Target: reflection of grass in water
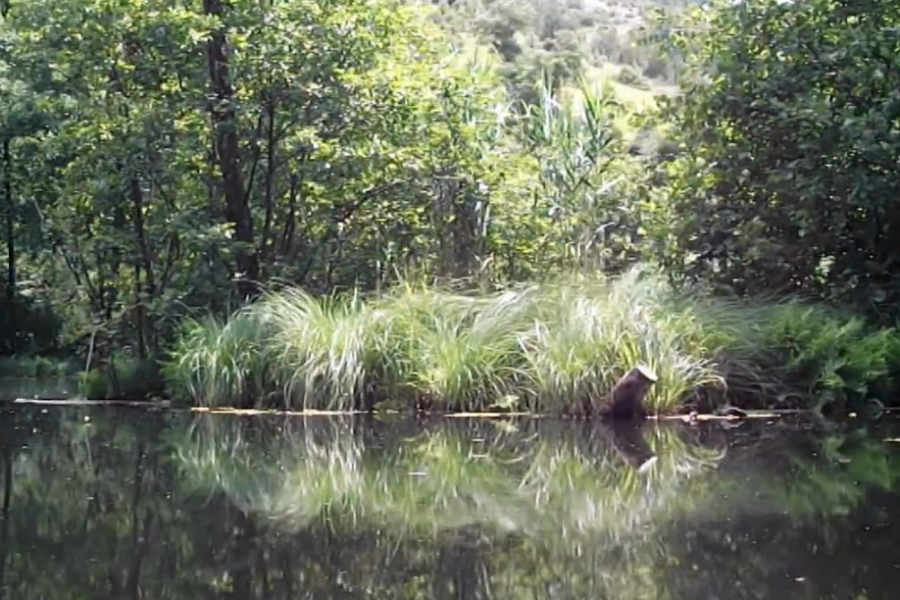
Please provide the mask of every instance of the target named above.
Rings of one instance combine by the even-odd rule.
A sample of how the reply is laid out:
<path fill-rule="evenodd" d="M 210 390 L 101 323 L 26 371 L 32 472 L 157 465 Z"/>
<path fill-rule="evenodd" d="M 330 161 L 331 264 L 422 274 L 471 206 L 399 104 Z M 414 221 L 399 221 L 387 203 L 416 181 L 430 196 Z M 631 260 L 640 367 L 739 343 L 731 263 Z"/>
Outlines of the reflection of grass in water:
<path fill-rule="evenodd" d="M 650 430 L 647 443 L 659 456 L 654 466 L 640 474 L 618 457 L 610 433 L 591 432 L 563 425 L 556 428 L 526 423 L 529 433 L 489 424 L 449 425 L 405 438 L 388 428 L 388 447 L 380 449 L 348 431 L 347 422 L 329 422 L 322 427 L 307 426 L 281 432 L 265 431 L 266 449 L 248 438 L 241 421 L 198 419 L 191 437 L 181 445 L 180 458 L 191 479 L 206 490 L 222 490 L 246 510 L 271 516 L 283 524 L 301 528 L 323 518 L 333 526 L 352 525 L 364 520 L 371 525 L 416 529 L 446 530 L 480 524 L 536 536 L 548 528 L 623 535 L 656 518 L 666 518 L 683 510 L 703 492 L 691 484 L 691 476 L 715 465 L 720 454 L 685 441 L 678 427 L 665 426 Z"/>
<path fill-rule="evenodd" d="M 531 597 L 535 590 L 561 586 L 562 597 L 651 598 L 656 588 L 651 565 L 666 552 L 655 526 L 688 512 L 707 495 L 706 479 L 696 477 L 716 466 L 723 453 L 690 442 L 681 426 L 669 425 L 644 429 L 646 443 L 659 457 L 650 469 L 639 474 L 618 455 L 610 432 L 566 423 L 520 421 L 518 430 L 508 423 L 474 422 L 445 424 L 431 430 L 406 430 L 396 423 L 374 433 L 353 431 L 349 421 L 311 420 L 287 430 L 265 427 L 258 422 L 202 417 L 195 421 L 193 435 L 181 441 L 181 460 L 188 479 L 208 491 L 222 491 L 245 510 L 270 517 L 279 528 L 328 527 L 350 537 L 374 531 L 382 550 L 359 560 L 382 563 L 382 568 L 346 567 L 346 577 L 359 589 L 379 589 L 384 585 L 380 573 L 394 569 L 435 573 L 451 568 L 483 572 L 492 590 L 506 597 Z M 512 535 L 495 537 L 484 546 L 471 536 L 483 528 Z M 415 541 L 420 552 L 393 563 L 391 557 Z"/>

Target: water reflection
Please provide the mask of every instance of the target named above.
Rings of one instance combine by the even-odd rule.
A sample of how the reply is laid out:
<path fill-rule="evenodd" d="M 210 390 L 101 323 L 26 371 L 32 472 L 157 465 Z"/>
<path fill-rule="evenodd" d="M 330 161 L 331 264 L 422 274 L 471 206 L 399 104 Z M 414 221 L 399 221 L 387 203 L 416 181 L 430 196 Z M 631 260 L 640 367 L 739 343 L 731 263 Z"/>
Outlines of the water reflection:
<path fill-rule="evenodd" d="M 891 598 L 900 555 L 894 530 L 899 505 L 893 491 L 900 469 L 895 449 L 862 432 L 751 425 L 730 433 L 716 427 L 613 430 L 567 423 L 530 421 L 507 423 L 457 421 L 423 426 L 406 421 L 245 419 L 109 408 L 41 409 L 30 407 L 0 413 L 0 593 L 4 599 L 121 598 L 192 599 L 387 598 L 654 598 Z"/>
<path fill-rule="evenodd" d="M 392 530 L 440 531 L 472 526 L 530 536 L 592 532 L 618 536 L 641 529 L 645 524 L 673 517 L 706 492 L 701 485 L 693 485 L 694 476 L 714 467 L 723 455 L 722 450 L 689 442 L 685 430 L 669 427 L 619 430 L 562 422 L 521 421 L 517 423 L 457 420 L 423 431 L 407 422 L 390 424 L 318 419 L 288 422 L 229 420 L 212 417 L 195 421 L 179 444 L 186 478 L 204 490 L 220 489 L 243 510 L 275 520 L 280 528 L 302 529 L 324 519 L 333 527 L 381 527 Z M 658 455 L 647 470 L 636 471 L 631 465 L 644 465 L 653 454 Z"/>

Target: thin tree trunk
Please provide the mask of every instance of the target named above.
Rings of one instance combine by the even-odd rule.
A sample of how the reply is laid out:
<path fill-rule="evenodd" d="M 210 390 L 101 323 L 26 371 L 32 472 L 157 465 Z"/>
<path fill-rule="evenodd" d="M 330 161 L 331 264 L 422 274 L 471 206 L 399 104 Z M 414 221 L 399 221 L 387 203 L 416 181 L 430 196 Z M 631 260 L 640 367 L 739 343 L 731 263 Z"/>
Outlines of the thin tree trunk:
<path fill-rule="evenodd" d="M 274 100 L 270 100 L 267 110 L 267 135 L 265 189 L 265 217 L 261 240 L 261 252 L 264 268 L 269 263 L 271 247 L 272 227 L 274 211 L 274 181 L 276 173 L 275 157 L 277 140 L 275 122 L 276 108 Z"/>
<path fill-rule="evenodd" d="M 135 312 L 135 324 L 138 340 L 138 354 L 141 359 L 147 359 L 148 346 L 152 345 L 154 348 L 149 348 L 150 352 L 155 352 L 155 338 L 154 332 L 148 330 L 146 302 L 153 299 L 157 291 L 153 252 L 148 241 L 144 221 L 144 198 L 140 183 L 135 176 L 130 176 L 129 181 L 129 195 L 132 206 L 132 219 L 136 240 L 139 248 L 142 268 L 145 280 L 142 291 L 138 277 L 136 277 L 137 293 Z"/>
<path fill-rule="evenodd" d="M 17 286 L 15 229 L 16 213 L 15 201 L 12 195 L 12 173 L 10 141 L 7 137 L 3 142 L 2 150 L 4 167 L 3 188 L 6 204 L 7 261 L 7 297 L 10 302 L 14 299 Z"/>
<path fill-rule="evenodd" d="M 234 226 L 235 241 L 241 245 L 236 254 L 236 266 L 239 292 L 244 299 L 254 296 L 259 272 L 258 255 L 253 243 L 254 239 L 253 223 L 242 172 L 234 100 L 234 89 L 231 82 L 227 40 L 225 23 L 220 23 L 219 27 L 213 31 L 207 44 L 207 58 L 212 97 L 209 108 L 214 128 L 215 149 L 218 166 L 222 178 L 226 220 Z M 225 18 L 225 8 L 222 0 L 203 0 L 204 14 L 221 19 Z"/>

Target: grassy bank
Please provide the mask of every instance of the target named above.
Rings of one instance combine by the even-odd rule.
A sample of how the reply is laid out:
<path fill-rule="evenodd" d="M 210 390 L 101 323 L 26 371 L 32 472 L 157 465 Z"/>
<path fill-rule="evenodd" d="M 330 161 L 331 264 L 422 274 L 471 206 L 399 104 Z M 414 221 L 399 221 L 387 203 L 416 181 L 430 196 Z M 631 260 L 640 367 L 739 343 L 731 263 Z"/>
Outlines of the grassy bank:
<path fill-rule="evenodd" d="M 823 307 L 791 302 L 755 304 L 721 300 L 698 293 L 677 294 L 657 275 L 635 269 L 617 280 L 573 279 L 478 296 L 458 294 L 429 288 L 398 287 L 377 298 L 348 297 L 316 299 L 296 289 L 273 293 L 233 315 L 227 322 L 197 321 L 189 323 L 163 372 L 174 395 L 206 405 L 258 405 L 328 409 L 403 407 L 424 400 L 446 410 L 482 410 L 500 407 L 549 413 L 585 397 L 595 398 L 607 392 L 617 378 L 636 363 L 647 364 L 660 378 L 647 399 L 654 410 L 669 411 L 685 403 L 731 396 L 731 401 L 777 404 L 842 400 L 891 391 L 894 380 L 891 368 L 900 362 L 900 336 L 895 329 L 871 330 L 860 319 L 844 316 Z"/>

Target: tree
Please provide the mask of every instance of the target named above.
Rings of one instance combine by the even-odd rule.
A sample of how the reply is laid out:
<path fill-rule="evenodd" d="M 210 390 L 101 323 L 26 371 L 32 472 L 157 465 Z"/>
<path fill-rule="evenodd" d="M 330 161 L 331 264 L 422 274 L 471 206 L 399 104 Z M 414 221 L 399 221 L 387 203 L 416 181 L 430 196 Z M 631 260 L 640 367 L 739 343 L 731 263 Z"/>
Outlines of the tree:
<path fill-rule="evenodd" d="M 329 3 L 261 5 L 252 1 L 187 9 L 151 0 L 115 5 L 33 0 L 28 10 L 15 11 L 5 25 L 16 40 L 4 57 L 8 70 L 33 93 L 42 124 L 16 142 L 19 207 L 29 207 L 41 258 L 29 257 L 28 265 L 44 279 L 43 293 L 66 318 L 65 339 L 81 348 L 93 364 L 111 362 L 120 351 L 142 361 L 158 358 L 184 312 L 198 308 L 223 313 L 252 297 L 260 283 L 287 282 L 320 292 L 351 287 L 373 290 L 404 269 L 451 277 L 517 278 L 535 276 L 541 264 L 571 262 L 566 236 L 589 226 L 578 204 L 604 183 L 610 129 L 589 132 L 576 116 L 549 126 L 558 144 L 538 158 L 520 134 L 522 123 L 543 122 L 544 114 L 515 115 L 496 70 L 476 54 L 453 51 L 415 9 L 389 1 L 333 0 Z M 552 173 L 564 167 L 561 155 L 596 141 L 589 158 L 602 162 L 578 164 L 575 200 Z M 563 201 L 568 204 L 564 215 L 549 209 Z"/>
<path fill-rule="evenodd" d="M 900 28 L 900 3 L 817 0 L 790 3 L 764 0 L 723 4 L 693 12 L 693 21 L 674 39 L 691 66 L 680 97 L 671 101 L 664 111 L 683 155 L 667 165 L 673 222 L 662 222 L 661 227 L 674 226 L 669 243 L 661 245 L 659 255 L 666 264 L 693 277 L 707 276 L 743 294 L 770 290 L 810 292 L 837 301 L 853 301 L 873 310 L 896 302 L 900 297 L 895 278 L 900 268 L 900 249 L 892 240 L 900 227 L 900 207 L 894 199 L 900 180 L 896 166 L 900 157 Z"/>

